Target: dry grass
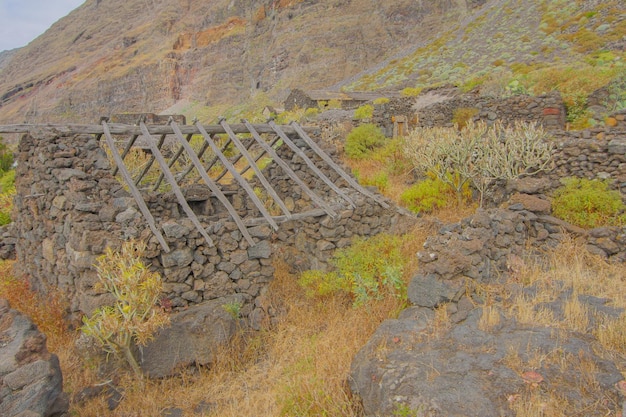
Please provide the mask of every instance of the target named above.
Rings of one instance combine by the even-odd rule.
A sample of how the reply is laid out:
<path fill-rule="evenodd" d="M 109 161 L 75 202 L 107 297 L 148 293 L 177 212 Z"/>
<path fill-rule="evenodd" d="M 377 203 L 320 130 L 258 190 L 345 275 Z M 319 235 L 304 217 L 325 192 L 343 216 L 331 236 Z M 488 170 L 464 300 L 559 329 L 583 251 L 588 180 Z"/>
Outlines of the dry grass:
<path fill-rule="evenodd" d="M 29 317 L 47 337 L 49 349 L 53 351 L 66 344 L 71 337 L 64 320 L 68 306 L 59 292 L 51 289 L 45 296 L 32 291 L 27 280 L 15 278 L 13 273 L 14 261 L 0 261 L 0 297 L 8 300 L 12 308 L 21 312 Z"/>
<path fill-rule="evenodd" d="M 279 315 L 271 328 L 252 334 L 241 333 L 218 356 L 217 363 L 211 368 L 185 372 L 178 377 L 157 381 L 139 381 L 121 370 L 114 381 L 124 391 L 124 398 L 117 410 L 109 411 L 104 395 L 82 404 L 72 404 L 72 414 L 82 416 L 135 416 L 160 415 L 169 407 L 181 408 L 186 416 L 203 406 L 205 416 L 359 416 L 361 411 L 346 385 L 352 359 L 383 320 L 396 315 L 403 307 L 402 301 L 394 297 L 371 301 L 364 307 L 354 309 L 349 299 L 343 295 L 314 298 L 307 297 L 285 264 L 277 264 L 275 278 L 270 287 L 272 306 Z M 588 329 L 592 314 L 576 296 L 589 295 L 610 299 L 611 306 L 623 308 L 626 303 L 622 294 L 626 277 L 625 265 L 615 265 L 589 254 L 576 242 L 566 242 L 556 250 L 533 260 L 520 258 L 516 261 L 514 279 L 525 287 L 533 285 L 538 288 L 535 295 L 517 296 L 502 286 L 482 284 L 468 290 L 479 293 L 485 301 L 480 327 L 486 331 L 497 325 L 503 316 L 513 316 L 517 319 L 560 329 L 594 333 L 598 337 L 597 355 L 620 359 L 614 363 L 624 363 L 626 341 L 625 318 L 601 318 L 595 329 Z M 513 347 L 502 362 L 519 374 L 549 368 L 560 369 L 563 376 L 551 380 L 549 386 L 528 384 L 520 391 L 509 396 L 509 405 L 518 417 L 561 416 L 578 405 L 561 396 L 559 386 L 572 386 L 585 397 L 604 399 L 594 375 L 594 362 L 583 354 L 574 356 L 557 348 L 550 352 L 532 351 L 522 357 Z M 83 387 L 107 381 L 110 376 L 98 376 L 96 362 L 81 358 L 74 346 L 77 335 L 62 327 L 63 304 L 54 297 L 48 297 L 43 301 L 30 291 L 24 282 L 11 277 L 11 263 L 2 263 L 0 295 L 8 297 L 14 306 L 32 316 L 49 335 L 50 349 L 59 355 L 64 373 L 65 391 L 76 395 Z M 435 337 L 444 333 L 451 327 L 446 306 L 441 306 L 436 313 L 428 335 Z M 537 304 L 556 299 L 562 291 L 569 291 L 562 318 L 537 308 Z M 416 252 L 432 230 L 415 229 L 403 250 L 408 256 Z M 413 260 L 404 277 L 407 281 L 417 266 Z M 449 214 L 452 220 L 458 220 L 458 212 Z M 572 371 L 580 377 L 568 378 Z"/>
<path fill-rule="evenodd" d="M 532 291 L 511 293 L 509 288 L 501 284 L 488 285 L 484 284 L 472 290 L 484 298 L 483 315 L 478 325 L 486 332 L 493 326 L 495 310 L 499 309 L 504 315 L 533 326 L 544 326 L 555 330 L 554 337 L 567 337 L 567 332 L 576 332 L 580 334 L 593 334 L 598 342 L 594 344 L 594 353 L 600 357 L 613 361 L 622 374 L 626 375 L 626 313 L 617 318 L 596 312 L 581 300 L 580 296 L 592 296 L 608 300 L 607 305 L 624 309 L 626 302 L 622 293 L 626 283 L 626 265 L 610 263 L 588 252 L 581 243 L 571 240 L 563 242 L 558 248 L 533 259 L 512 259 L 513 280 L 520 284 L 519 289 L 536 289 Z M 537 349 L 521 354 L 518 346 L 511 346 L 502 363 L 523 377 L 528 372 L 550 373 L 549 383 L 526 383 L 524 389 L 509 396 L 508 402 L 517 417 L 559 417 L 567 415 L 599 415 L 598 410 L 620 409 L 620 405 L 610 405 L 613 399 L 600 385 L 596 378 L 598 370 L 595 361 L 582 351 L 577 355 L 566 352 L 558 347 L 548 352 Z M 544 304 L 563 299 L 563 311 L 560 315 Z M 575 398 L 564 396 L 567 391 L 581 394 Z"/>
<path fill-rule="evenodd" d="M 68 331 L 62 323 L 64 308 L 53 314 L 49 302 L 57 302 L 49 297 L 44 304 L 22 281 L 12 279 L 9 266 L 4 265 L 0 296 L 9 293 L 12 302 L 33 317 L 40 317 L 41 328 L 52 335 L 59 334 L 58 338 L 50 337 L 50 349 L 59 356 L 64 375 L 64 389 L 72 396 L 88 386 L 105 383 L 111 379 L 123 392 L 123 400 L 115 410 L 109 411 L 105 394 L 80 404 L 72 402 L 71 413 L 85 417 L 98 416 L 156 416 L 173 407 L 182 409 L 185 415 L 192 415 L 194 410 L 204 406 L 204 416 L 360 416 L 359 404 L 352 398 L 347 382 L 351 361 L 382 321 L 397 314 L 404 306 L 404 301 L 390 295 L 381 300 L 372 300 L 362 307 L 354 308 L 350 299 L 342 295 L 311 299 L 297 283 L 297 277 L 289 273 L 287 265 L 279 264 L 269 290 L 273 307 L 279 314 L 271 329 L 251 334 L 241 333 L 219 353 L 217 363 L 209 369 L 189 370 L 178 377 L 156 381 L 135 379 L 130 371 L 118 370 L 113 376 L 98 374 L 98 361 L 81 356 L 74 345 L 79 334 Z M 403 276 L 407 282 L 416 267 L 415 253 L 431 231 L 417 227 L 412 233 L 414 239 L 406 239 L 402 251 L 410 261 Z M 445 309 L 441 309 L 441 325 L 446 327 Z"/>
<path fill-rule="evenodd" d="M 488 331 L 499 324 L 501 320 L 501 316 L 499 310 L 496 306 L 489 305 L 485 305 L 482 310 L 482 314 L 480 319 L 478 323 L 478 328 L 483 331 L 487 332 Z"/>
<path fill-rule="evenodd" d="M 118 382 L 125 390 L 125 399 L 114 412 L 107 412 L 105 399 L 99 398 L 75 409 L 78 414 L 85 417 L 104 415 L 121 416 L 158 415 L 164 408 L 177 407 L 189 412 L 200 404 L 212 404 L 209 416 L 277 416 L 284 415 L 315 416 L 319 415 L 338 416 L 357 416 L 359 411 L 347 388 L 347 378 L 352 358 L 382 321 L 395 313 L 399 308 L 397 299 L 392 298 L 372 303 L 366 308 L 352 308 L 351 303 L 343 297 L 326 298 L 322 301 L 306 297 L 285 265 L 279 265 L 270 290 L 275 308 L 284 313 L 273 328 L 252 336 L 242 334 L 220 354 L 214 367 L 163 381 L 146 381 L 143 385 L 126 376 Z"/>

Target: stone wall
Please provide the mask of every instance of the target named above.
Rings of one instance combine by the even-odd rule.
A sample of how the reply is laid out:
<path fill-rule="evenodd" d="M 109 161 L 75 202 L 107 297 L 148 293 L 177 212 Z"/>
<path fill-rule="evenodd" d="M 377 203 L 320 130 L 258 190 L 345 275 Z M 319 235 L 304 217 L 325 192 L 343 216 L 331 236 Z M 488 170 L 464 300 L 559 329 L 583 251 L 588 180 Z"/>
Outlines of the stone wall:
<path fill-rule="evenodd" d="M 626 227 L 601 227 L 589 230 L 578 228 L 550 215 L 550 202 L 542 196 L 518 193 L 502 208 L 480 209 L 473 215 L 457 223 L 443 226 L 438 233 L 428 238 L 424 245 L 424 250 L 417 253 L 420 264 L 420 271 L 410 282 L 408 295 L 413 305 L 432 308 L 445 302 L 458 302 L 465 292 L 470 280 L 481 282 L 492 282 L 500 278 L 503 273 L 516 273 L 521 265 L 523 255 L 533 248 L 539 249 L 555 247 L 568 236 L 584 240 L 590 252 L 617 262 L 626 262 Z"/>
<path fill-rule="evenodd" d="M 604 127 L 579 131 L 556 131 L 552 133 L 557 145 L 556 151 L 554 155 L 555 163 L 555 169 L 549 173 L 549 177 L 558 184 L 558 179 L 566 177 L 576 177 L 592 179 L 596 178 L 613 180 L 613 185 L 624 191 L 626 184 L 626 128 L 622 127 L 611 128 Z"/>
<path fill-rule="evenodd" d="M 255 318 L 258 323 L 268 310 L 259 298 L 274 274 L 272 263 L 277 254 L 296 268 L 324 267 L 334 248 L 347 246 L 353 236 L 368 236 L 392 228 L 402 216 L 396 209 L 385 209 L 352 189 L 328 169 L 322 169 L 354 201 L 354 207 L 334 193 L 286 146 L 279 148 L 283 158 L 305 183 L 333 207 L 338 216 L 332 218 L 319 209 L 310 217 L 282 222 L 276 231 L 260 219 L 259 211 L 238 186 L 225 184 L 222 189 L 242 219 L 247 222 L 254 246 L 248 242 L 224 208 L 205 186 L 182 187 L 188 201 L 215 245 L 208 244 L 182 210 L 172 192 L 143 192 L 143 196 L 171 251 L 166 253 L 148 227 L 134 200 L 114 176 L 105 153 L 92 135 L 65 136 L 42 133 L 24 136 L 19 143 L 16 188 L 14 233 L 16 237 L 17 272 L 29 276 L 35 288 L 43 291 L 54 285 L 70 295 L 72 311 L 89 313 L 96 307 L 108 301 L 108 296 L 96 291 L 97 276 L 92 265 L 106 247 L 118 248 L 122 241 L 132 238 L 147 241 L 145 262 L 152 269 L 161 273 L 165 282 L 165 294 L 174 309 L 239 293 L 244 301 L 242 315 Z M 315 209 L 309 197 L 275 165 L 271 164 L 265 170 L 268 179 L 293 213 L 301 213 Z M 312 151 L 307 149 L 308 156 L 314 158 Z"/>
<path fill-rule="evenodd" d="M 409 128 L 422 127 L 452 127 L 455 111 L 460 108 L 472 109 L 476 111 L 473 121 L 480 120 L 490 122 L 497 120 L 511 121 L 516 120 L 535 121 L 552 130 L 565 128 L 565 108 L 558 92 L 545 95 L 535 96 L 517 95 L 502 99 L 485 96 L 478 96 L 473 94 L 455 95 L 445 99 L 439 98 L 433 99 L 434 103 L 430 104 L 420 104 L 419 98 L 412 97 L 391 99 L 388 103 L 375 105 L 375 110 L 372 122 L 382 127 L 389 137 L 393 131 L 393 122 L 392 117 L 405 116 L 409 124 Z"/>

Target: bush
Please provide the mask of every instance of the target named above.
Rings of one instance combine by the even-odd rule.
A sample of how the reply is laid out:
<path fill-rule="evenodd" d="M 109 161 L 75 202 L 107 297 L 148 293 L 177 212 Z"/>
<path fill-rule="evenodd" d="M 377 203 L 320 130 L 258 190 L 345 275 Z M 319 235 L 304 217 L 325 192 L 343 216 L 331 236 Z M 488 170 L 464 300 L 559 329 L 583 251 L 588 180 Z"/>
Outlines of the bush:
<path fill-rule="evenodd" d="M 15 170 L 11 170 L 0 174 L 0 193 L 14 193 L 15 189 Z"/>
<path fill-rule="evenodd" d="M 0 137 L 0 172 L 7 172 L 12 169 L 12 167 L 14 160 L 12 151 L 5 145 L 7 144 L 2 143 L 2 137 Z"/>
<path fill-rule="evenodd" d="M 488 185 L 493 181 L 498 179 L 507 180 L 535 174 L 549 168 L 551 161 L 552 144 L 546 140 L 547 136 L 544 130 L 535 124 L 515 123 L 513 127 L 507 127 L 499 123 L 489 126 L 482 122 L 475 123 L 470 120 L 462 131 L 452 128 L 422 128 L 413 130 L 406 140 L 405 150 L 407 157 L 412 160 L 417 171 L 422 174 L 432 174 L 455 189 L 459 205 L 462 201 L 464 187 L 471 183 L 480 193 L 482 205 L 482 197 Z"/>
<path fill-rule="evenodd" d="M 344 149 L 347 156 L 354 159 L 361 159 L 366 157 L 370 151 L 382 145 L 385 139 L 385 137 L 380 128 L 373 124 L 364 124 L 355 128 L 347 135 Z"/>
<path fill-rule="evenodd" d="M 11 215 L 13 208 L 13 199 L 16 193 L 15 184 L 15 169 L 0 175 L 0 226 L 8 224 L 12 222 Z"/>
<path fill-rule="evenodd" d="M 354 114 L 354 118 L 358 120 L 367 119 L 371 119 L 373 115 L 374 107 L 368 104 L 366 105 L 361 106 L 355 110 Z"/>
<path fill-rule="evenodd" d="M 307 108 L 305 111 L 304 116 L 309 119 L 314 118 L 319 114 L 319 109 L 317 108 Z"/>
<path fill-rule="evenodd" d="M 357 169 L 353 171 L 353 174 L 357 180 L 361 185 L 368 186 L 373 186 L 377 187 L 380 192 L 385 192 L 389 185 L 389 175 L 384 171 L 378 171 L 372 172 L 368 174 L 363 174 Z"/>
<path fill-rule="evenodd" d="M 555 216 L 580 227 L 591 228 L 609 225 L 626 225 L 626 217 L 623 213 L 625 206 L 618 191 L 610 190 L 607 182 L 600 180 L 590 180 L 582 178 L 569 178 L 562 180 L 564 185 L 555 191 L 553 198 L 553 212 Z"/>
<path fill-rule="evenodd" d="M 336 271 L 326 272 L 316 270 L 305 271 L 297 281 L 307 292 L 308 296 L 324 296 L 340 292 L 345 292 L 351 296 L 355 307 L 361 306 L 372 299 L 380 299 L 386 294 L 392 294 L 398 297 L 406 297 L 406 288 L 402 275 L 406 260 L 401 252 L 401 246 L 405 237 L 384 234 L 380 234 L 369 239 L 356 239 L 351 246 L 337 251 L 331 260 L 331 264 L 336 267 Z"/>
<path fill-rule="evenodd" d="M 404 97 L 415 97 L 420 95 L 423 89 L 419 87 L 407 87 L 402 90 L 401 91 L 401 95 Z"/>
<path fill-rule="evenodd" d="M 402 193 L 400 197 L 403 204 L 410 210 L 416 213 L 420 213 L 424 212 L 429 213 L 436 209 L 442 208 L 446 207 L 455 202 L 455 198 L 454 189 L 448 184 L 437 178 L 429 178 L 413 185 Z"/>
<path fill-rule="evenodd" d="M 98 308 L 90 318 L 84 317 L 81 329 L 86 335 L 92 337 L 107 353 L 127 362 L 136 374 L 140 375 L 141 371 L 133 353 L 135 345 L 145 345 L 158 329 L 169 323 L 169 318 L 164 311 L 157 306 L 162 290 L 161 278 L 158 273 L 150 272 L 140 260 L 145 246 L 132 241 L 123 243 L 121 252 L 114 252 L 111 248 L 107 248 L 105 254 L 99 257 L 95 266 L 98 273 L 99 282 L 95 285 L 115 296 L 114 305 Z"/>

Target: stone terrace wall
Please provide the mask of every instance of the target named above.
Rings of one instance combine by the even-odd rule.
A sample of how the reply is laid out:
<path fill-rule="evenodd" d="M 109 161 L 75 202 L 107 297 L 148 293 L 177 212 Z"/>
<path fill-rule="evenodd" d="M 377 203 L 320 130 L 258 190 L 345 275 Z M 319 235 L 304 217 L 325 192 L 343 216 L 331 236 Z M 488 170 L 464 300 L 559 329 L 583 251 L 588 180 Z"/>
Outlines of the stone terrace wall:
<path fill-rule="evenodd" d="M 20 140 L 17 169 L 14 234 L 18 236 L 16 247 L 18 272 L 29 276 L 35 288 L 43 291 L 54 285 L 70 295 L 72 311 L 89 313 L 96 307 L 108 301 L 108 296 L 93 288 L 98 279 L 92 264 L 108 245 L 116 249 L 128 237 L 148 241 L 145 263 L 164 276 L 166 295 L 173 307 L 179 308 L 228 295 L 239 294 L 244 304 L 242 315 L 251 317 L 256 325 L 264 318 L 268 309 L 263 304 L 263 289 L 273 277 L 272 261 L 278 255 L 295 267 L 324 267 L 334 248 L 347 246 L 353 236 L 368 236 L 392 228 L 402 216 L 395 210 L 386 210 L 353 191 L 349 192 L 356 205 L 354 209 L 336 196 L 333 200 L 327 186 L 319 181 L 290 150 L 281 148 L 284 158 L 315 192 L 331 202 L 339 215 L 334 219 L 326 215 L 284 222 L 277 232 L 260 221 L 248 229 L 256 244 L 251 247 L 223 208 L 205 187 L 195 187 L 184 190 L 191 205 L 216 246 L 210 247 L 179 206 L 172 193 L 144 193 L 144 197 L 171 250 L 165 253 L 143 219 L 134 200 L 113 176 L 106 154 L 93 137 L 88 135 L 64 136 L 41 133 L 35 137 L 26 135 Z M 313 208 L 309 198 L 273 164 L 265 170 L 274 187 L 294 213 Z M 225 185 L 224 190 L 241 217 L 247 219 L 261 217 L 238 187 Z M 343 186 L 340 180 L 326 171 L 337 184 Z"/>
<path fill-rule="evenodd" d="M 424 250 L 417 253 L 420 264 L 420 271 L 409 283 L 408 294 L 412 304 L 432 308 L 444 302 L 459 302 L 471 280 L 479 282 L 492 282 L 500 278 L 503 272 L 516 273 L 522 265 L 522 258 L 529 248 L 538 248 L 554 247 L 566 238 L 566 234 L 584 240 L 590 252 L 618 262 L 626 262 L 626 228 L 616 227 L 602 227 L 589 230 L 584 230 L 566 223 L 549 215 L 550 203 L 538 196 L 517 193 L 505 208 L 479 209 L 474 215 L 459 222 L 442 227 L 437 234 L 428 238 L 424 245 Z"/>
<path fill-rule="evenodd" d="M 478 110 L 474 120 L 482 120 L 488 122 L 499 120 L 509 121 L 516 120 L 535 121 L 540 123 L 549 130 L 565 128 L 565 109 L 561 97 L 557 92 L 545 95 L 535 96 L 518 95 L 503 99 L 471 94 L 459 95 L 440 102 L 416 108 L 415 104 L 417 100 L 415 97 L 407 98 L 392 99 L 387 103 L 375 106 L 373 121 L 384 129 L 389 137 L 393 129 L 392 117 L 401 115 L 407 117 L 410 128 L 419 127 L 452 127 L 455 109 L 464 108 L 472 108 Z"/>
<path fill-rule="evenodd" d="M 557 148 L 554 156 L 556 168 L 547 175 L 557 185 L 558 180 L 565 177 L 575 177 L 593 179 L 597 178 L 613 180 L 613 185 L 622 190 L 626 190 L 626 128 L 621 127 L 615 128 L 606 127 L 579 131 L 556 131 L 551 133 L 556 140 Z"/>

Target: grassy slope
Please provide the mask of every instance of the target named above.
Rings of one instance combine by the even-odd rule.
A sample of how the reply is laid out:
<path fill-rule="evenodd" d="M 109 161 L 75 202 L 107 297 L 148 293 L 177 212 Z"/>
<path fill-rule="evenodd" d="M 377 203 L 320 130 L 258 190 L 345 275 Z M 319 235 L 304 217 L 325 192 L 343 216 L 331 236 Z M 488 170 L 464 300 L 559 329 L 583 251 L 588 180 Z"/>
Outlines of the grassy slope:
<path fill-rule="evenodd" d="M 519 93 L 541 94 L 554 89 L 561 91 L 574 120 L 583 112 L 586 97 L 596 89 L 612 85 L 611 109 L 626 107 L 626 53 L 617 45 L 626 35 L 626 12 L 619 0 L 610 0 L 586 7 L 583 1 L 496 0 L 487 3 L 481 10 L 461 22 L 454 28 L 402 58 L 389 61 L 386 66 L 371 71 L 344 87 L 349 90 L 372 90 L 401 86 L 419 89 L 448 84 L 453 84 L 466 90 L 479 87 L 482 93 L 496 96 Z"/>

